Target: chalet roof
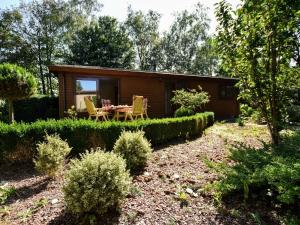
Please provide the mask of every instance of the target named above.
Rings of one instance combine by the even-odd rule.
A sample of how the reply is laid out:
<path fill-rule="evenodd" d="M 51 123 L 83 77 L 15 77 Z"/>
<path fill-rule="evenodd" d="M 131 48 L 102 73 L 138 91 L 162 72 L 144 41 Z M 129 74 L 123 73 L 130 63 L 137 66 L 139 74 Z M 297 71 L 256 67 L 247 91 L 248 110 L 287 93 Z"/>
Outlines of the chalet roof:
<path fill-rule="evenodd" d="M 178 73 L 160 72 L 133 70 L 114 68 L 110 68 L 93 66 L 71 65 L 61 65 L 55 64 L 48 67 L 50 73 L 59 74 L 71 74 L 86 75 L 119 76 L 130 77 L 135 76 L 133 77 L 139 76 L 157 78 L 185 79 L 208 80 L 216 80 L 231 81 L 235 82 L 239 79 L 234 78 L 219 76 L 205 76 L 193 74 L 182 74 Z"/>

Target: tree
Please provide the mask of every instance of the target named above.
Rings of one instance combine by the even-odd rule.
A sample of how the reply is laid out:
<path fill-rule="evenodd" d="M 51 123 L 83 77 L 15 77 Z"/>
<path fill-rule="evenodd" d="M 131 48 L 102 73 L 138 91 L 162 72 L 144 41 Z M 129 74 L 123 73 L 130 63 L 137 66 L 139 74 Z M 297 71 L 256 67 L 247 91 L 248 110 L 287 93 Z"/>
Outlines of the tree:
<path fill-rule="evenodd" d="M 23 20 L 21 13 L 16 9 L 11 10 L 0 10 L 0 63 L 8 62 L 12 63 L 16 63 L 20 65 L 28 68 L 32 68 L 32 65 L 34 61 L 34 55 L 31 49 L 32 46 L 27 41 L 23 39 L 21 35 L 19 35 L 19 28 Z"/>
<path fill-rule="evenodd" d="M 35 77 L 30 73 L 23 68 L 16 65 L 10 64 L 0 64 L 0 97 L 6 99 L 7 99 L 9 107 L 9 121 L 11 124 L 14 120 L 13 100 L 29 97 L 35 93 L 37 85 Z"/>
<path fill-rule="evenodd" d="M 69 63 L 73 64 L 77 64 L 98 66 L 118 68 L 132 68 L 134 60 L 134 50 L 133 45 L 128 36 L 126 32 L 121 26 L 115 18 L 107 16 L 100 16 L 97 22 L 91 22 L 91 24 L 76 32 L 73 38 L 72 42 L 70 46 L 71 54 L 68 60 Z"/>
<path fill-rule="evenodd" d="M 36 71 L 40 79 L 42 94 L 54 94 L 54 90 L 57 80 L 48 71 L 47 65 L 63 62 L 68 52 L 68 43 L 72 34 L 83 26 L 92 19 L 95 12 L 101 8 L 101 4 L 97 1 L 67 0 L 68 1 L 52 0 L 44 0 L 40 1 L 32 0 L 21 4 L 17 7 L 1 12 L 0 17 L 0 42 L 3 36 L 4 44 L 0 46 L 1 52 L 7 53 L 0 56 L 1 62 L 8 62 L 29 67 L 32 71 Z"/>
<path fill-rule="evenodd" d="M 296 34 L 299 34 L 299 16 L 300 2 L 292 0 L 257 0 L 242 1 L 241 5 L 236 11 L 232 11 L 231 6 L 223 0 L 217 6 L 216 14 L 219 25 L 217 29 L 218 33 L 217 41 L 219 51 L 222 57 L 222 64 L 226 71 L 232 75 L 239 78 L 240 97 L 259 107 L 267 123 L 272 139 L 273 144 L 278 145 L 279 141 L 279 134 L 282 118 L 282 112 L 286 103 L 287 93 L 288 89 L 299 83 L 299 68 L 293 67 L 293 56 L 295 48 L 295 43 L 299 45 L 299 39 Z"/>
<path fill-rule="evenodd" d="M 144 70 L 149 70 L 156 71 L 160 60 L 160 42 L 159 33 L 158 29 L 161 15 L 155 11 L 149 10 L 147 14 L 145 14 L 141 11 L 133 11 L 129 6 L 128 10 L 128 14 L 125 23 L 126 28 L 133 43 L 137 53 L 137 58 L 138 56 L 137 62 L 139 69 Z"/>
<path fill-rule="evenodd" d="M 206 9 L 199 3 L 193 12 L 189 12 L 185 10 L 181 12 L 176 15 L 175 20 L 171 26 L 169 31 L 165 33 L 162 42 L 162 49 L 164 58 L 161 67 L 162 70 L 182 73 L 202 71 L 206 69 L 199 69 L 199 64 L 195 66 L 196 60 L 200 60 L 199 54 L 197 58 L 197 53 L 200 53 L 202 48 L 202 45 L 209 42 L 205 42 L 208 36 L 207 31 L 209 27 L 208 24 L 209 21 L 206 13 Z M 209 63 L 209 60 L 206 61 Z"/>

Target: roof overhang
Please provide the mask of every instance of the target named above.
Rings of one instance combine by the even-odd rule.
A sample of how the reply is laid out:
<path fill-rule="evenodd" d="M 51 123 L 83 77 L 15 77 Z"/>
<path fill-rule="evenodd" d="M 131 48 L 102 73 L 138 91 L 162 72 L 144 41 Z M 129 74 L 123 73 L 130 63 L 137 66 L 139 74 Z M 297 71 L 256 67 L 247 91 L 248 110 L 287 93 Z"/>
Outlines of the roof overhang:
<path fill-rule="evenodd" d="M 199 80 L 214 81 L 218 80 L 221 81 L 236 82 L 239 80 L 235 78 L 216 76 L 204 76 L 192 74 L 181 74 L 161 72 L 144 71 L 109 68 L 92 66 L 67 65 L 51 65 L 47 67 L 49 68 L 49 72 L 57 75 L 60 74 L 67 74 L 90 75 L 108 76 L 123 77 L 146 77 L 150 78 L 171 79 L 191 79 Z"/>

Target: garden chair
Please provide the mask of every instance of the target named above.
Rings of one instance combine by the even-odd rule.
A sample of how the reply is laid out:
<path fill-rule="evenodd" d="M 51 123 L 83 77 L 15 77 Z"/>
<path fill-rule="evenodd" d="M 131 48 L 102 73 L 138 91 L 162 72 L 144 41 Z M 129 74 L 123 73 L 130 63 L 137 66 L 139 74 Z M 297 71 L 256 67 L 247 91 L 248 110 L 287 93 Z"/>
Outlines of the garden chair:
<path fill-rule="evenodd" d="M 148 119 L 149 118 L 147 113 L 148 103 L 148 99 L 147 98 L 143 98 L 143 113 L 146 117 Z"/>
<path fill-rule="evenodd" d="M 87 111 L 89 115 L 89 119 L 92 119 L 90 118 L 95 117 L 95 121 L 98 121 L 99 118 L 103 118 L 105 121 L 108 120 L 108 112 L 103 111 L 102 109 L 96 108 L 92 100 L 88 97 L 84 97 L 84 101 L 86 105 Z"/>
<path fill-rule="evenodd" d="M 143 96 L 133 96 L 133 104 L 132 108 L 128 109 L 125 113 L 125 121 L 126 121 L 128 117 L 132 120 L 134 119 L 132 118 L 138 119 L 136 118 L 141 117 L 143 119 L 144 110 L 143 107 Z"/>
<path fill-rule="evenodd" d="M 107 99 L 101 99 L 102 108 L 108 108 L 108 110 L 111 106 L 111 100 Z"/>

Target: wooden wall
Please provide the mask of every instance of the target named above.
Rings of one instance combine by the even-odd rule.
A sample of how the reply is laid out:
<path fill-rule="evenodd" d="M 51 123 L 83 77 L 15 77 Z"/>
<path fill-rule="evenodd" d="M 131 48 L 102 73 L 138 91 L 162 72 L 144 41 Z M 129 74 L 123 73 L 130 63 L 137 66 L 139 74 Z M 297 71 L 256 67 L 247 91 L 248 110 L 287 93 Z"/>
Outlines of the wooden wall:
<path fill-rule="evenodd" d="M 225 83 L 233 83 L 232 82 L 214 79 L 210 81 L 186 80 L 188 79 L 180 80 L 165 80 L 160 78 L 142 77 L 132 77 L 112 76 L 115 78 L 119 79 L 119 104 L 125 104 L 132 105 L 132 95 L 141 95 L 148 98 L 149 106 L 148 111 L 149 117 L 161 117 L 165 116 L 165 105 L 166 99 L 165 86 L 165 82 L 179 83 L 184 82 L 187 88 L 195 88 L 200 84 L 203 90 L 208 92 L 210 96 L 210 102 L 204 109 L 215 112 L 216 117 L 222 117 L 226 118 L 238 116 L 239 110 L 239 106 L 236 99 L 221 99 L 219 95 L 219 87 Z M 74 86 L 76 77 L 106 77 L 104 76 L 99 76 L 72 74 L 58 74 L 59 82 L 59 98 L 60 116 L 63 117 L 65 111 L 73 105 L 75 105 L 75 88 Z"/>

